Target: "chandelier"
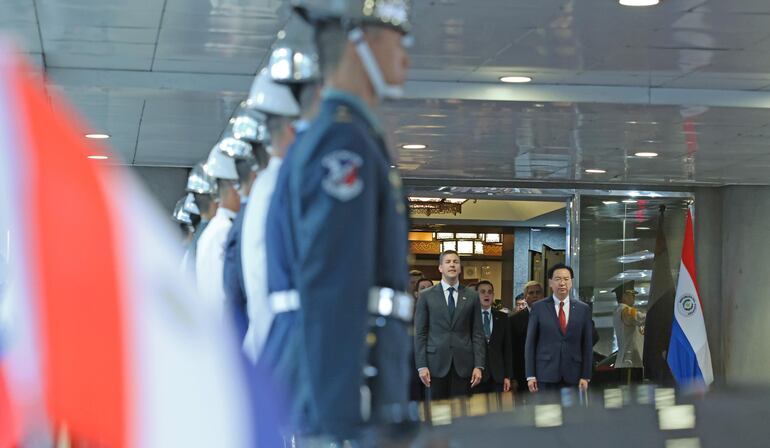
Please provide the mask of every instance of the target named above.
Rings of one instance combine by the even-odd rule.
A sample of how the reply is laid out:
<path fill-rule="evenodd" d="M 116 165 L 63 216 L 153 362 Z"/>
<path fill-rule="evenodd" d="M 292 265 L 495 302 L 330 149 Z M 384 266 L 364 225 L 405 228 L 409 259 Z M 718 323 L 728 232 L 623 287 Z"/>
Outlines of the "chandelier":
<path fill-rule="evenodd" d="M 462 212 L 462 204 L 466 202 L 468 199 L 454 198 L 437 198 L 415 197 L 408 197 L 410 213 L 415 214 L 423 214 L 427 216 L 434 214 L 450 214 L 457 215 Z"/>

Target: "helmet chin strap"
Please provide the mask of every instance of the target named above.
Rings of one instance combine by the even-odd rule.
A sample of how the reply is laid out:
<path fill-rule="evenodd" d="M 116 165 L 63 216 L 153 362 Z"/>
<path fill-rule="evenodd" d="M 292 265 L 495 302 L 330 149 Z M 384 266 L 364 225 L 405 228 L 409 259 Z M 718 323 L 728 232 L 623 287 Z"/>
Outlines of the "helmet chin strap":
<path fill-rule="evenodd" d="M 356 27 L 348 32 L 348 40 L 354 44 L 356 51 L 371 82 L 377 95 L 381 99 L 397 99 L 403 97 L 403 90 L 402 86 L 387 84 L 383 76 L 379 66 L 368 43 L 365 40 L 363 31 L 360 27 Z"/>

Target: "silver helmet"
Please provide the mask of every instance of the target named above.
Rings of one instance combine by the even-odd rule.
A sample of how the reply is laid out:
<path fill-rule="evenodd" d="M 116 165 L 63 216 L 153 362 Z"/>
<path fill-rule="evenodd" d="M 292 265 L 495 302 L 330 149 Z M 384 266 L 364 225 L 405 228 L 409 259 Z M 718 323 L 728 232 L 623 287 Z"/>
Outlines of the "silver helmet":
<path fill-rule="evenodd" d="M 243 101 L 238 108 L 229 121 L 228 126 L 225 132 L 225 138 L 230 137 L 243 142 L 248 142 L 266 145 L 269 141 L 269 134 L 267 128 L 267 116 L 263 112 L 247 106 L 247 102 Z M 226 151 L 231 157 L 242 158 L 248 157 L 241 152 L 233 152 L 232 154 Z M 241 144 L 242 148 L 247 147 Z"/>
<path fill-rule="evenodd" d="M 314 25 L 331 22 L 337 22 L 347 29 L 349 41 L 353 43 L 370 81 L 377 95 L 382 98 L 399 98 L 403 96 L 403 86 L 388 84 L 385 79 L 381 69 L 369 45 L 364 37 L 363 27 L 367 25 L 376 25 L 390 27 L 402 32 L 406 38 L 401 42 L 405 46 L 411 45 L 411 40 L 406 35 L 412 27 L 409 18 L 409 0 L 292 0 L 292 4 L 297 12 L 310 23 Z"/>
<path fill-rule="evenodd" d="M 206 172 L 203 161 L 195 165 L 192 169 L 188 177 L 186 188 L 187 193 L 188 192 L 199 194 L 217 194 L 217 184 L 215 179 Z"/>
<path fill-rule="evenodd" d="M 302 84 L 320 80 L 319 58 L 313 35 L 313 28 L 301 17 L 296 14 L 292 14 L 283 30 L 278 33 L 277 39 L 272 49 L 267 67 L 272 78 L 276 82 L 287 84 Z"/>
<path fill-rule="evenodd" d="M 409 16 L 410 10 L 410 0 L 292 0 L 293 7 L 310 23 L 315 23 L 325 21 L 338 20 L 353 26 L 370 25 L 381 25 L 393 27 L 405 33 L 410 32 L 411 24 Z"/>
<path fill-rule="evenodd" d="M 200 210 L 195 200 L 193 193 L 189 193 L 185 196 L 185 200 L 183 206 L 183 210 L 189 213 L 189 214 L 200 215 Z"/>
<path fill-rule="evenodd" d="M 178 200 L 175 206 L 173 211 L 172 216 L 175 221 L 183 224 L 192 225 L 192 220 L 189 212 L 185 210 L 185 205 L 186 197 L 182 197 L 182 198 Z"/>
<path fill-rule="evenodd" d="M 296 100 L 293 95 L 291 89 L 286 85 L 280 84 L 274 81 L 271 76 L 270 71 L 266 68 L 259 72 L 252 83 L 246 103 L 247 108 L 254 109 L 268 115 L 274 115 L 288 117 L 296 117 L 300 115 L 300 110 Z"/>

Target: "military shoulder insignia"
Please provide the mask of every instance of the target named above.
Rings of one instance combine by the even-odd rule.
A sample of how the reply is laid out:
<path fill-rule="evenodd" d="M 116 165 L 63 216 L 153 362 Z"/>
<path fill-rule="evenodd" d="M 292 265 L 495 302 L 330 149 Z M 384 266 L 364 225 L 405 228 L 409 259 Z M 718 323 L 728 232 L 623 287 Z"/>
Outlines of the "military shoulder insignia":
<path fill-rule="evenodd" d="M 341 105 L 336 108 L 335 114 L 335 122 L 351 122 L 352 118 L 349 109 L 345 106 Z"/>
<path fill-rule="evenodd" d="M 327 172 L 322 182 L 322 187 L 328 194 L 337 199 L 344 202 L 352 199 L 356 197 L 363 191 L 364 183 L 360 176 L 359 171 L 363 163 L 362 158 L 353 152 L 346 150 L 337 150 L 325 156 L 322 160 L 322 165 L 326 168 Z"/>

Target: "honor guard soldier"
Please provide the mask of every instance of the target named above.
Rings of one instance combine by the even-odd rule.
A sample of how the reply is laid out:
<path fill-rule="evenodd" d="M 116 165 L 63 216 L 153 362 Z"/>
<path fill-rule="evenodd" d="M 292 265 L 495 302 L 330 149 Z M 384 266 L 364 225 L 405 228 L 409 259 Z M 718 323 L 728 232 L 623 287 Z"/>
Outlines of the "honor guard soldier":
<path fill-rule="evenodd" d="M 187 270 L 188 262 L 191 256 L 192 248 L 192 240 L 195 234 L 195 225 L 200 223 L 200 208 L 196 205 L 193 193 L 188 193 L 176 203 L 172 216 L 175 221 L 182 225 L 185 232 L 184 247 L 185 249 L 183 258 L 180 266 L 183 271 Z"/>
<path fill-rule="evenodd" d="M 399 96 L 409 62 L 404 46 L 408 26 L 406 1 L 357 1 L 309 0 L 294 3 L 296 8 L 315 28 L 325 88 L 318 116 L 297 145 L 288 166 L 287 202 L 281 205 L 288 216 L 288 232 L 296 245 L 293 263 L 292 278 L 299 304 L 298 343 L 286 348 L 295 351 L 302 393 L 298 398 L 306 411 L 303 429 L 309 434 L 339 440 L 359 438 L 364 423 L 400 423 L 407 419 L 410 343 L 408 330 L 412 317 L 413 297 L 405 292 L 409 285 L 406 205 L 399 178 L 383 139 L 383 132 L 373 110 L 382 98 Z M 273 305 L 291 305 L 292 298 L 288 296 Z"/>
<path fill-rule="evenodd" d="M 223 273 L 223 282 L 226 298 L 226 308 L 235 326 L 238 343 L 243 344 L 248 326 L 247 304 L 241 254 L 241 236 L 247 201 L 258 171 L 265 168 L 267 159 L 265 147 L 268 143 L 266 116 L 262 113 L 248 108 L 245 100 L 231 119 L 224 137 L 217 145 L 218 149 L 234 160 L 239 182 L 239 193 L 241 201 L 240 210 L 235 218 L 227 236 L 225 247 Z"/>
<path fill-rule="evenodd" d="M 248 329 L 242 346 L 251 361 L 255 362 L 267 336 L 271 319 L 267 317 L 270 311 L 267 301 L 267 259 L 265 245 L 265 222 L 268 208 L 283 155 L 294 137 L 292 123 L 300 114 L 299 108 L 289 88 L 273 81 L 267 69 L 263 69 L 255 79 L 246 102 L 248 108 L 264 114 L 268 137 L 266 147 L 269 158 L 267 166 L 259 175 L 250 194 L 243 222 L 243 236 L 240 248 L 249 322 Z"/>
<path fill-rule="evenodd" d="M 189 249 L 185 255 L 183 262 L 183 269 L 188 270 L 194 273 L 195 269 L 195 262 L 197 250 L 197 243 L 202 233 L 215 214 L 218 206 L 215 197 L 217 192 L 216 185 L 216 180 L 207 174 L 203 168 L 204 161 L 195 165 L 191 170 L 187 180 L 186 191 L 193 194 L 195 204 L 199 210 L 200 220 L 193 234 Z"/>
<path fill-rule="evenodd" d="M 295 140 L 283 155 L 270 161 L 280 166 L 265 220 L 265 239 L 267 279 L 267 290 L 262 302 L 252 302 L 257 306 L 265 307 L 260 313 L 252 312 L 251 324 L 256 328 L 269 331 L 265 333 L 255 331 L 254 336 L 266 338 L 261 345 L 257 339 L 257 370 L 266 377 L 265 384 L 269 384 L 270 392 L 275 398 L 269 409 L 264 410 L 269 416 L 261 421 L 272 419 L 275 424 L 267 424 L 272 436 L 280 441 L 281 433 L 291 432 L 289 420 L 291 406 L 298 401 L 295 396 L 305 385 L 299 383 L 295 350 L 289 349 L 296 334 L 294 322 L 299 301 L 291 276 L 296 252 L 293 237 L 288 231 L 288 215 L 284 212 L 287 201 L 288 169 L 289 161 L 297 155 L 296 147 L 317 112 L 320 86 L 320 72 L 318 64 L 318 56 L 313 38 L 313 28 L 303 19 L 295 14 L 291 16 L 284 30 L 280 33 L 271 53 L 268 68 L 274 81 L 289 87 L 300 109 L 300 118 L 294 122 Z"/>
<path fill-rule="evenodd" d="M 196 280 L 199 293 L 201 298 L 206 301 L 218 318 L 223 318 L 225 302 L 225 294 L 223 284 L 223 267 L 225 242 L 233 221 L 240 207 L 240 199 L 237 189 L 238 176 L 234 160 L 221 151 L 217 145 L 211 151 L 204 167 L 207 174 L 216 179 L 219 206 L 216 213 L 202 233 L 197 243 L 196 266 Z"/>

